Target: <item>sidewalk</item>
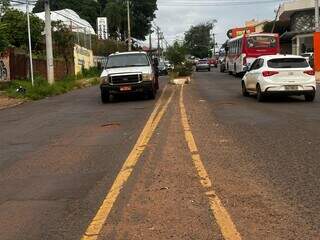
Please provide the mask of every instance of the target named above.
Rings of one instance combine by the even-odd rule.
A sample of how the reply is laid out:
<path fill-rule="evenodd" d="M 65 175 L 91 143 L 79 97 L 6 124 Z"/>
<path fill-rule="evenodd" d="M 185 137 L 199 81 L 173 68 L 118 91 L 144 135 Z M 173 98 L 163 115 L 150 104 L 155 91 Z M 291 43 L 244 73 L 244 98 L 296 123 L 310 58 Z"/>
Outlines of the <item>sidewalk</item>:
<path fill-rule="evenodd" d="M 316 72 L 316 79 L 318 84 L 320 84 L 320 72 Z"/>

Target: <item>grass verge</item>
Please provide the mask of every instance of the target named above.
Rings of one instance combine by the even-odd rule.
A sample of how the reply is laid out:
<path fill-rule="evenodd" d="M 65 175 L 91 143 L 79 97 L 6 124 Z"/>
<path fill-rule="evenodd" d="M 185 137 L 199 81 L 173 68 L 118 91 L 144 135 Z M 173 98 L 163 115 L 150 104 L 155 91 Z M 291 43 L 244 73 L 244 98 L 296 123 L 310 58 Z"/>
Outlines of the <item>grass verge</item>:
<path fill-rule="evenodd" d="M 13 81 L 6 85 L 2 89 L 8 97 L 15 98 L 30 100 L 37 100 L 45 98 L 51 96 L 59 95 L 70 91 L 76 89 L 83 88 L 99 84 L 99 79 L 100 71 L 96 68 L 91 68 L 93 69 L 85 70 L 80 74 L 76 76 L 72 76 L 56 82 L 52 85 L 48 84 L 46 80 L 40 77 L 35 77 L 34 85 L 33 87 L 30 80 L 19 80 Z"/>

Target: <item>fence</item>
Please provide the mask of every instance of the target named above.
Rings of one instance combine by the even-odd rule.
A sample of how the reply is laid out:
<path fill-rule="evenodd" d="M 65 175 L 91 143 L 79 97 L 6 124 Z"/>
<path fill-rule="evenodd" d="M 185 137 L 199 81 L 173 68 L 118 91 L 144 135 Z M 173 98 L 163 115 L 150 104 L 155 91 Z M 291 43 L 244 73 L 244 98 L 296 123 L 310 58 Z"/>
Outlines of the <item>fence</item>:
<path fill-rule="evenodd" d="M 10 79 L 25 79 L 29 78 L 30 74 L 30 70 L 29 57 L 28 55 L 22 52 L 18 52 L 11 48 L 10 53 Z M 73 59 L 70 59 L 67 65 L 64 60 L 60 59 L 54 59 L 54 72 L 56 80 L 60 80 L 64 78 L 69 75 L 74 75 L 75 72 Z M 33 59 L 34 74 L 42 77 L 47 79 L 47 64 L 45 59 Z"/>

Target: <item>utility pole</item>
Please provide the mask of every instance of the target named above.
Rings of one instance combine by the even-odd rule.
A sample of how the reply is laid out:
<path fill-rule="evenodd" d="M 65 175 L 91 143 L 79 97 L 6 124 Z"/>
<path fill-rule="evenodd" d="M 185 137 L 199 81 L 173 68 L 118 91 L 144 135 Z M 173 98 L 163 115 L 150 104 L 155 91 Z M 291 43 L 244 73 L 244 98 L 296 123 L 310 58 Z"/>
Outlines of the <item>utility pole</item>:
<path fill-rule="evenodd" d="M 46 42 L 46 46 L 47 66 L 47 76 L 49 84 L 53 84 L 54 82 L 54 68 L 53 57 L 52 40 L 52 36 L 51 21 L 49 0 L 45 0 L 44 2 L 45 16 L 45 24 Z"/>
<path fill-rule="evenodd" d="M 215 34 L 213 34 L 213 51 L 214 49 L 213 54 L 213 58 L 215 56 L 216 50 L 216 45 Z"/>
<path fill-rule="evenodd" d="M 278 16 L 281 8 L 281 4 L 279 4 L 279 6 L 276 12 L 276 14 L 273 24 L 272 28 L 271 33 L 274 33 L 275 28 L 277 19 L 278 19 Z"/>
<path fill-rule="evenodd" d="M 319 13 L 319 0 L 315 0 L 315 30 L 316 32 L 320 32 L 320 28 Z"/>
<path fill-rule="evenodd" d="M 163 45 L 164 39 L 164 35 L 162 31 L 161 34 L 161 56 L 163 60 L 164 56 L 164 43 Z"/>
<path fill-rule="evenodd" d="M 131 43 L 132 42 L 131 37 L 131 28 L 130 13 L 130 2 L 131 1 L 127 0 L 127 11 L 128 27 L 128 51 L 131 51 L 132 50 Z"/>
<path fill-rule="evenodd" d="M 158 58 L 160 58 L 160 29 L 161 28 L 157 27 L 157 50 Z"/>
<path fill-rule="evenodd" d="M 150 29 L 149 40 L 149 48 L 151 54 L 152 48 L 152 32 Z"/>
<path fill-rule="evenodd" d="M 29 0 L 26 0 L 26 5 L 27 21 L 28 34 L 29 50 L 29 55 L 30 69 L 30 73 L 32 86 L 34 86 L 34 80 L 33 65 L 32 48 L 31 35 L 30 22 L 29 5 Z"/>

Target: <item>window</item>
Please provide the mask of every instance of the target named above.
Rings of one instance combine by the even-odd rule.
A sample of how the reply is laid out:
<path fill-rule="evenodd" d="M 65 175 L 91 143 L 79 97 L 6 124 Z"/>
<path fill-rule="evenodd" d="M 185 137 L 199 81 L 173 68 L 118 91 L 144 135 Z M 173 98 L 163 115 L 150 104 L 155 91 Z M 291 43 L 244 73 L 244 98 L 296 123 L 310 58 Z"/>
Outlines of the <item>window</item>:
<path fill-rule="evenodd" d="M 264 60 L 262 59 L 256 59 L 251 66 L 250 71 L 252 70 L 256 70 L 262 67 L 264 62 Z"/>
<path fill-rule="evenodd" d="M 276 38 L 273 36 L 252 36 L 247 38 L 247 44 L 248 48 L 275 48 L 276 46 Z"/>
<path fill-rule="evenodd" d="M 263 67 L 264 63 L 264 59 L 260 59 L 259 61 L 259 65 L 258 69 L 261 69 L 259 68 Z"/>
<path fill-rule="evenodd" d="M 143 54 L 124 54 L 120 55 L 117 55 L 111 56 L 108 58 L 107 67 L 108 68 L 129 67 L 127 66 L 149 66 L 150 64 L 147 55 Z"/>
<path fill-rule="evenodd" d="M 278 59 L 273 59 L 268 61 L 267 65 L 271 68 L 304 68 L 309 67 L 309 65 L 307 61 L 303 58 L 276 58 Z"/>

